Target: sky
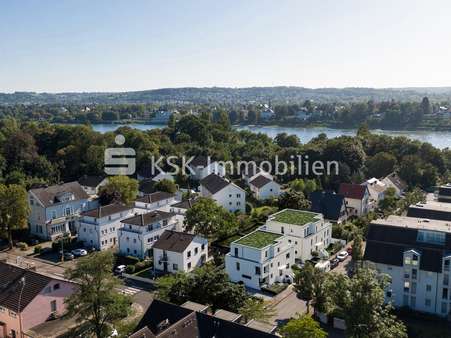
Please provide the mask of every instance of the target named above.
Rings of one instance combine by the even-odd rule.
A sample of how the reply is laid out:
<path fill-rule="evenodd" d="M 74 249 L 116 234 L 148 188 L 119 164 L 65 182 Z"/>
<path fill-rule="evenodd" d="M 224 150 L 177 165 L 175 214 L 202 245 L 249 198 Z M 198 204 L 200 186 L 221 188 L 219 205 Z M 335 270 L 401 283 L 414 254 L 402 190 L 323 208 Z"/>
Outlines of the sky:
<path fill-rule="evenodd" d="M 214 86 L 237 87 L 264 86 L 343 87 L 394 87 L 451 86 L 451 0 L 381 0 L 375 1 L 353 0 L 208 0 L 121 0 L 0 0 L 0 92 L 29 91 L 45 92 L 90 91 L 126 91 L 173 87 L 207 87 Z"/>

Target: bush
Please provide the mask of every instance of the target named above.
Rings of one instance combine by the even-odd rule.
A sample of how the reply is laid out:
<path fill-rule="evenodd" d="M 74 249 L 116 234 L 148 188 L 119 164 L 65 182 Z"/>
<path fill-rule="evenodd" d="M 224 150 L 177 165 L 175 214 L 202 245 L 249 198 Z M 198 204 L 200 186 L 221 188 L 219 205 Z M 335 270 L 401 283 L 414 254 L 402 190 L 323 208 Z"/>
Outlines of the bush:
<path fill-rule="evenodd" d="M 28 249 L 28 245 L 24 242 L 19 242 L 15 245 L 22 251 L 26 251 Z"/>
<path fill-rule="evenodd" d="M 38 245 L 34 247 L 34 254 L 40 254 L 42 252 L 42 248 L 41 245 Z"/>
<path fill-rule="evenodd" d="M 133 274 L 134 273 L 136 269 L 135 270 L 135 265 L 127 265 L 126 269 L 126 273 L 131 274 Z"/>
<path fill-rule="evenodd" d="M 135 268 L 135 272 L 138 272 L 148 268 L 151 267 L 152 263 L 152 261 L 150 260 L 144 260 L 146 261 L 141 261 L 135 264 L 134 266 Z"/>

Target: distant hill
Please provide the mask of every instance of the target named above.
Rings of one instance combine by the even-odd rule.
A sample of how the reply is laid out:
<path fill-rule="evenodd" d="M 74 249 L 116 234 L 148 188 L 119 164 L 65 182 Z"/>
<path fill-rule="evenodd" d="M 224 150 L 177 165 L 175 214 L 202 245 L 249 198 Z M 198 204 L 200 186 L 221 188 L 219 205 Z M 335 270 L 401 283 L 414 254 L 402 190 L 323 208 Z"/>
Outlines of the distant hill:
<path fill-rule="evenodd" d="M 432 101 L 451 101 L 451 87 L 396 88 L 379 89 L 369 88 L 325 88 L 313 89 L 301 87 L 279 87 L 226 88 L 222 87 L 198 88 L 189 87 L 183 88 L 168 88 L 152 90 L 124 92 L 49 93 L 17 92 L 10 94 L 0 93 L 0 105 L 25 104 L 66 104 L 70 103 L 81 104 L 106 104 L 137 103 L 235 103 L 266 102 L 270 100 L 274 103 L 280 102 L 287 103 L 298 103 L 308 99 L 320 102 L 349 102 L 373 99 L 378 101 L 391 99 L 405 101 L 420 101 L 426 94 Z"/>

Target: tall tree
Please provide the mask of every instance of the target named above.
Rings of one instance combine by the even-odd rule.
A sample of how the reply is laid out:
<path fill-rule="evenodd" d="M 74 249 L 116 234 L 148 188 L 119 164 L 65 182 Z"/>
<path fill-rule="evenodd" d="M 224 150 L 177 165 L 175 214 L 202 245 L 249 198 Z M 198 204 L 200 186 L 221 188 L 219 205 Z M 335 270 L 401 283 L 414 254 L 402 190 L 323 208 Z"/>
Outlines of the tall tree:
<path fill-rule="evenodd" d="M 315 270 L 314 265 L 307 261 L 304 267 L 295 272 L 295 289 L 298 296 L 302 299 L 306 301 L 307 313 L 309 313 L 310 302 L 311 302 L 314 296 L 314 283 L 313 285 L 314 280 Z"/>
<path fill-rule="evenodd" d="M 155 183 L 154 188 L 157 192 L 158 191 L 166 192 L 174 194 L 177 190 L 177 187 L 175 183 L 171 180 L 165 179 L 163 179 L 158 182 Z"/>
<path fill-rule="evenodd" d="M 253 319 L 263 322 L 269 323 L 271 318 L 275 315 L 275 310 L 273 306 L 268 302 L 258 298 L 252 297 L 246 299 L 243 306 L 239 310 L 239 312 L 243 317 L 246 323 L 247 322 Z"/>
<path fill-rule="evenodd" d="M 105 338 L 110 336 L 110 332 L 108 332 L 109 325 L 114 321 L 127 316 L 130 309 L 131 301 L 129 297 L 119 293 L 115 290 L 122 284 L 120 280 L 114 276 L 112 272 L 114 260 L 113 254 L 109 251 L 102 251 L 78 260 L 76 266 L 67 270 L 65 274 L 68 279 L 76 281 L 78 284 L 73 294 L 66 299 L 69 317 L 74 317 L 78 320 L 87 322 L 90 330 L 94 333 L 97 338 Z"/>
<path fill-rule="evenodd" d="M 101 188 L 100 193 L 100 199 L 102 204 L 108 204 L 114 202 L 121 202 L 127 204 L 131 203 L 137 197 L 138 191 L 138 181 L 132 179 L 127 176 L 113 176 L 109 178 L 107 184 Z"/>
<path fill-rule="evenodd" d="M 285 325 L 280 329 L 280 333 L 283 338 L 327 338 L 327 333 L 323 330 L 322 330 L 318 322 L 315 321 L 311 316 L 307 315 L 303 315 L 296 318 L 292 319 Z"/>
<path fill-rule="evenodd" d="M 278 204 L 280 209 L 286 209 L 284 208 L 295 209 L 310 209 L 311 204 L 309 200 L 305 198 L 304 194 L 301 192 L 297 192 L 292 190 L 288 190 L 279 197 Z"/>
<path fill-rule="evenodd" d="M 13 184 L 8 186 L 0 184 L 0 232 L 6 235 L 9 243 L 9 247 L 13 248 L 12 233 L 13 230 L 24 228 L 27 226 L 27 220 L 30 210 L 28 202 L 28 196 L 26 191 L 22 186 Z"/>

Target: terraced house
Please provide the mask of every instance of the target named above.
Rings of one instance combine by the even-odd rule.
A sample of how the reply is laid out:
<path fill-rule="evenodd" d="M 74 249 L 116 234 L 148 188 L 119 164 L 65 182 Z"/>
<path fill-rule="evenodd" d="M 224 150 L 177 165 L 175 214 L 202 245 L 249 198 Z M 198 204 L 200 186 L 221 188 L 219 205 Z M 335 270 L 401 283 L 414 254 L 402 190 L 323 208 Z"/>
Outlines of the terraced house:
<path fill-rule="evenodd" d="M 323 214 L 307 211 L 289 209 L 285 209 L 269 216 L 265 224 L 261 229 L 270 232 L 288 236 L 288 242 L 294 245 L 294 254 L 296 258 L 303 262 L 312 258 L 312 254 L 316 252 L 321 256 L 326 257 L 329 255 L 325 249 L 331 244 L 332 232 L 332 227 L 331 223 L 324 220 Z"/>
<path fill-rule="evenodd" d="M 294 246 L 289 241 L 288 236 L 280 234 L 261 230 L 257 230 L 231 243 L 230 247 L 230 251 L 225 257 L 225 262 L 226 270 L 231 281 L 244 283 L 248 287 L 259 290 L 263 286 L 269 286 L 277 282 L 282 282 L 292 278 L 291 266 L 295 263 Z"/>

